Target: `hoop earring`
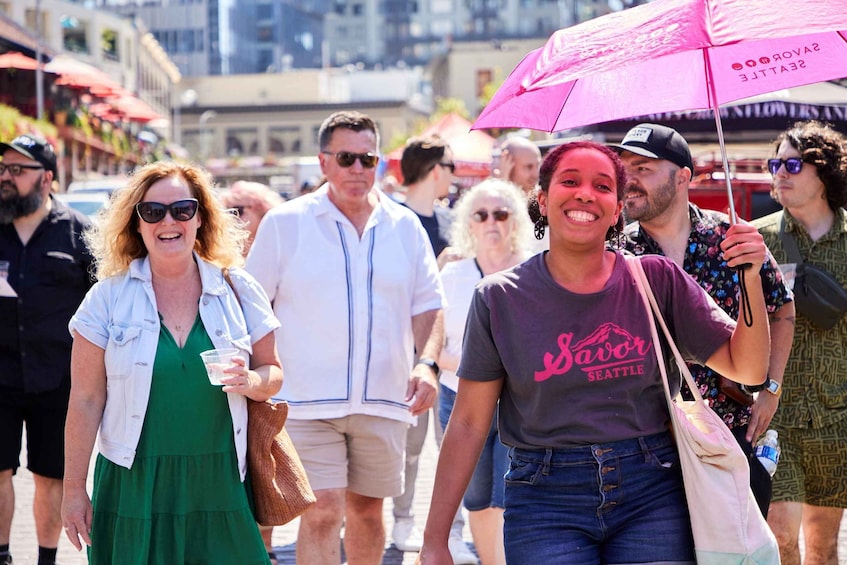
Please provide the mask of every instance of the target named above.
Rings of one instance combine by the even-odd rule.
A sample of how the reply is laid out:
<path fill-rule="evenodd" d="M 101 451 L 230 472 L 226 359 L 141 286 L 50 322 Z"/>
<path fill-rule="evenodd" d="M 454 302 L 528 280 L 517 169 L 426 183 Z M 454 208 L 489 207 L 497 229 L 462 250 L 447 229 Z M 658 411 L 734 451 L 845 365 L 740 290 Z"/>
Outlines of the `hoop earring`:
<path fill-rule="evenodd" d="M 626 246 L 625 245 L 625 237 L 623 231 L 616 229 L 614 235 L 614 248 L 619 251 L 624 250 Z"/>
<path fill-rule="evenodd" d="M 542 240 L 544 237 L 547 224 L 547 220 L 546 216 L 539 216 L 534 225 L 534 235 L 537 240 Z"/>

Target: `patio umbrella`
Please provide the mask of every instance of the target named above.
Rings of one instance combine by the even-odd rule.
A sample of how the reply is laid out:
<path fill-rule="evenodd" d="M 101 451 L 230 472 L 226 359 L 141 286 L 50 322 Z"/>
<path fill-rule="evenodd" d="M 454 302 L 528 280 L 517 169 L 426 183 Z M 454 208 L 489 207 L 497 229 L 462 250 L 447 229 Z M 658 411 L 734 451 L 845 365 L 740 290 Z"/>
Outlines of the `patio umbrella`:
<path fill-rule="evenodd" d="M 123 91 L 121 85 L 106 73 L 94 66 L 67 55 L 56 55 L 45 67 L 45 71 L 57 73 L 61 77 L 56 81 L 56 85 L 88 90 L 98 96 L 105 96 Z"/>
<path fill-rule="evenodd" d="M 37 61 L 19 52 L 7 52 L 0 55 L 0 69 L 15 69 L 33 71 L 37 69 Z"/>
<path fill-rule="evenodd" d="M 656 0 L 650 3 L 604 16 L 555 32 L 543 48 L 530 52 L 505 81 L 474 124 L 474 128 L 523 127 L 550 132 L 650 113 L 713 109 L 724 168 L 729 170 L 719 112 L 720 104 L 776 90 L 847 76 L 847 11 L 844 0 Z M 729 175 L 725 175 L 732 222 L 736 220 Z"/>

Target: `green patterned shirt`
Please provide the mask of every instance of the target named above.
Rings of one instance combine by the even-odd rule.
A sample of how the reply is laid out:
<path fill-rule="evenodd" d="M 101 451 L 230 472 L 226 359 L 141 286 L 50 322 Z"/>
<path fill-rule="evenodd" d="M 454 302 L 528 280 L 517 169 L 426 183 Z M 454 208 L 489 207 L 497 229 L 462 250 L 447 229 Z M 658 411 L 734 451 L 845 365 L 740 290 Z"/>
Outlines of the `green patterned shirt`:
<path fill-rule="evenodd" d="M 836 326 L 829 330 L 820 329 L 798 312 L 792 349 L 786 368 L 780 405 L 773 420 L 774 425 L 792 428 L 827 427 L 847 417 L 847 316 L 843 316 Z M 805 261 L 830 272 L 842 286 L 847 287 L 847 212 L 839 208 L 830 231 L 813 243 L 805 228 L 785 210 L 786 232 L 793 235 Z M 779 234 L 780 221 L 783 215 L 781 211 L 752 222 L 759 230 L 777 262 L 781 264 L 788 262 Z"/>

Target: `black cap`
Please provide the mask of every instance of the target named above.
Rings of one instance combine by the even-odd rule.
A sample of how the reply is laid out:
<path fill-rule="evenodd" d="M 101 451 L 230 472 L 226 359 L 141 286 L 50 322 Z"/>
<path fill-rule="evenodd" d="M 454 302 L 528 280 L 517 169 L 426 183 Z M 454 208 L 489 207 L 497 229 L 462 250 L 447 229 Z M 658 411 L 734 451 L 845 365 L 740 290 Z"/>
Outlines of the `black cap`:
<path fill-rule="evenodd" d="M 631 128 L 620 144 L 610 146 L 619 151 L 624 150 L 643 156 L 656 159 L 668 160 L 681 167 L 686 167 L 694 174 L 694 166 L 689 147 L 685 139 L 675 130 L 667 126 L 648 123 L 643 123 Z"/>
<path fill-rule="evenodd" d="M 57 161 L 55 152 L 53 146 L 47 141 L 28 134 L 24 134 L 17 137 L 9 143 L 0 143 L 0 153 L 4 153 L 9 150 L 13 150 L 28 158 L 34 160 L 43 165 L 45 169 L 53 173 L 54 179 L 57 175 Z"/>

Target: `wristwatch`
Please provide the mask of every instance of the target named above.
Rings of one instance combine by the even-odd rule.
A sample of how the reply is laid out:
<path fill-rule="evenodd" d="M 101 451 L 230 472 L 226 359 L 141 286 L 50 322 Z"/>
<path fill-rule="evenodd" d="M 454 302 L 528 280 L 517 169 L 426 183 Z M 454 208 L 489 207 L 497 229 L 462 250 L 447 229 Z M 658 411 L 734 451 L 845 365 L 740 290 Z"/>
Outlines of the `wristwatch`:
<path fill-rule="evenodd" d="M 418 358 L 418 364 L 422 364 L 427 366 L 431 368 L 437 377 L 440 373 L 440 369 L 436 361 L 432 359 L 428 358 Z"/>
<path fill-rule="evenodd" d="M 782 389 L 782 384 L 769 378 L 768 379 L 764 390 L 778 397 L 781 395 L 782 392 L 781 387 Z"/>

